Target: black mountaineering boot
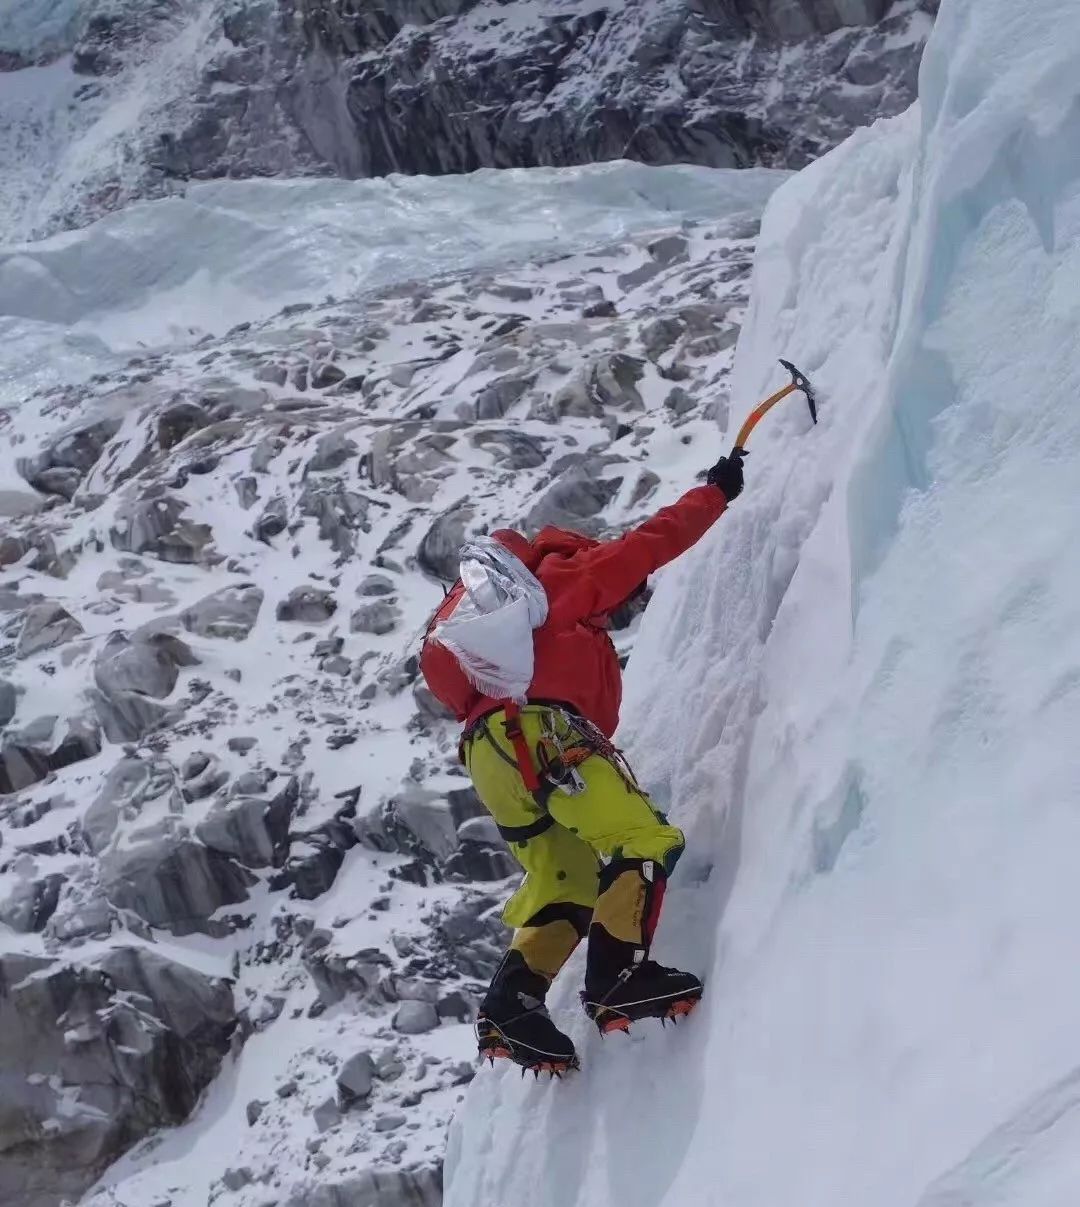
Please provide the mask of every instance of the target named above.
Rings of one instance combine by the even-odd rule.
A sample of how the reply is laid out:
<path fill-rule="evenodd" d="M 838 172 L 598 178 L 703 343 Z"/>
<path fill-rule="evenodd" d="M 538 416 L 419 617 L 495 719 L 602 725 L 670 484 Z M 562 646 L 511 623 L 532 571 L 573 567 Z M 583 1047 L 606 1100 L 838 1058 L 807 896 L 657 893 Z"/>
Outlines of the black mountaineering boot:
<path fill-rule="evenodd" d="M 574 1045 L 552 1022 L 543 1002 L 550 983 L 546 978 L 532 971 L 518 951 L 510 950 L 499 968 L 478 1013 L 476 1028 L 480 1057 L 494 1063 L 495 1057 L 506 1058 L 535 1073 L 546 1072 L 557 1075 L 578 1066 Z"/>
<path fill-rule="evenodd" d="M 612 862 L 601 872 L 600 892 L 589 934 L 585 992 L 581 996 L 587 1014 L 595 1021 L 602 1035 L 615 1030 L 628 1031 L 631 1023 L 644 1018 L 675 1019 L 692 1011 L 704 991 L 701 981 L 694 975 L 657 964 L 648 958 L 652 938 L 659 917 L 666 879 L 662 868 L 655 861 L 622 860 Z"/>

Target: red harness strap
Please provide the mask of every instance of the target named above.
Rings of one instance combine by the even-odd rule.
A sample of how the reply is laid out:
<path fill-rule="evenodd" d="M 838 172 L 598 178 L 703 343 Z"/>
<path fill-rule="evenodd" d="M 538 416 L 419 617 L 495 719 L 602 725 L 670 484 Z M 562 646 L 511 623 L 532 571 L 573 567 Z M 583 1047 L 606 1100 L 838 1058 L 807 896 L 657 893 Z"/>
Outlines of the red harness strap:
<path fill-rule="evenodd" d="M 514 749 L 517 765 L 525 786 L 529 792 L 534 793 L 540 789 L 541 783 L 530 753 L 522 728 L 520 707 L 512 701 L 508 701 L 504 709 L 505 715 L 504 730 Z"/>

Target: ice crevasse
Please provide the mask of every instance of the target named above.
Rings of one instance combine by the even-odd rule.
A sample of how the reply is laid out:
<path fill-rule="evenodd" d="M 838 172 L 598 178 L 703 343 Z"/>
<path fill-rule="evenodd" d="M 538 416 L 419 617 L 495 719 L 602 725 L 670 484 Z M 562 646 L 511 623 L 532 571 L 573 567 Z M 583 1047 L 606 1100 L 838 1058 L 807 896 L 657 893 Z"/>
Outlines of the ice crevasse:
<path fill-rule="evenodd" d="M 601 1041 L 575 1007 L 574 965 L 550 1003 L 579 1045 L 585 1070 L 562 1085 L 519 1081 L 516 1070 L 482 1072 L 451 1131 L 445 1200 L 452 1207 L 1064 1207 L 1080 1201 L 1080 874 L 1080 204 L 1080 7 L 1072 0 L 945 0 L 921 69 L 919 102 L 905 115 L 861 132 L 779 188 L 767 209 L 732 393 L 749 405 L 783 380 L 775 356 L 789 356 L 814 378 L 822 398 L 818 428 L 798 403 L 778 408 L 753 436 L 747 492 L 697 548 L 664 574 L 630 666 L 621 741 L 656 799 L 686 829 L 689 847 L 672 885 L 656 955 L 705 974 L 707 997 L 687 1025 Z"/>

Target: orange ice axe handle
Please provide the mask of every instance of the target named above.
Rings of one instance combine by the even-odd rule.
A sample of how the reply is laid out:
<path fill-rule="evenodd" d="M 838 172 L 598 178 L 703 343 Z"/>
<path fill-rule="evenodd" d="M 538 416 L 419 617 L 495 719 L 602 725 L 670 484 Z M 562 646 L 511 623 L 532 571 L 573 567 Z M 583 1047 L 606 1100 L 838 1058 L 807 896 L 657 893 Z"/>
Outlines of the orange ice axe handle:
<path fill-rule="evenodd" d="M 769 410 L 787 396 L 796 391 L 801 391 L 806 398 L 813 423 L 817 423 L 816 398 L 812 387 L 807 377 L 789 361 L 781 359 L 780 362 L 791 375 L 792 379 L 790 383 L 763 401 L 750 413 L 739 432 L 732 454 L 745 451 L 746 442 L 754 428 Z"/>

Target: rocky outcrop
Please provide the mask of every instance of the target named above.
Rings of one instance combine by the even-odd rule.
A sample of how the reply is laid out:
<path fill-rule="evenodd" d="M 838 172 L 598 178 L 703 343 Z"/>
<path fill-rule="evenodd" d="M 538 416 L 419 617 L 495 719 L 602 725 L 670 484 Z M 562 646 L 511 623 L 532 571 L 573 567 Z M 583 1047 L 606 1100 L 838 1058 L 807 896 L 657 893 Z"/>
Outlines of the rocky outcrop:
<path fill-rule="evenodd" d="M 74 68 L 91 82 L 75 104 L 96 105 L 104 92 L 119 107 L 130 90 L 140 125 L 120 133 L 115 155 L 97 157 L 84 180 L 85 202 L 45 212 L 44 229 L 70 225 L 137 197 L 168 195 L 193 180 L 321 173 L 351 177 L 468 172 L 479 168 L 579 164 L 625 158 L 659 164 L 801 166 L 841 140 L 855 127 L 903 110 L 914 96 L 917 65 L 937 0 L 627 0 L 555 5 L 476 0 L 383 0 L 377 5 L 338 0 L 203 0 L 199 5 L 160 0 L 149 6 L 117 0 L 41 56 L 71 53 Z M 25 470 L 37 490 L 70 498 L 86 469 L 55 459 Z M 364 378 L 324 356 L 303 378 L 303 387 L 346 393 L 364 388 Z M 141 82 L 182 40 L 188 57 L 175 82 L 163 71 L 161 95 L 147 100 Z M 201 421 L 193 401 L 162 426 L 162 441 L 181 443 Z M 506 389 L 496 388 L 482 403 L 489 418 L 506 405 Z M 27 62 L 0 44 L 0 64 Z M 280 369 L 263 367 L 265 382 L 277 379 Z"/>
<path fill-rule="evenodd" d="M 637 0 L 558 9 L 474 0 L 398 0 L 376 8 L 333 0 L 289 0 L 297 21 L 292 39 L 270 25 L 261 6 L 252 4 L 228 26 L 237 48 L 227 56 L 250 103 L 258 95 L 260 120 L 269 121 L 265 79 L 288 75 L 272 120 L 302 132 L 308 165 L 313 157 L 346 176 L 458 173 L 488 167 L 577 164 L 624 157 L 651 163 L 691 162 L 723 167 L 759 164 L 799 166 L 843 138 L 855 126 L 901 110 L 912 100 L 919 52 L 929 24 L 906 3 L 872 0 Z M 209 95 L 198 106 L 202 139 L 181 130 L 162 151 L 166 170 L 191 177 L 221 173 L 211 131 L 231 128 L 232 144 L 252 141 L 237 134 L 236 106 Z"/>
<path fill-rule="evenodd" d="M 352 1204 L 382 1207 L 439 1207 L 442 1202 L 442 1167 L 433 1165 L 414 1169 L 366 1171 L 342 1181 L 313 1180 L 297 1186 L 285 1202 L 285 1207 L 345 1207 Z"/>
<path fill-rule="evenodd" d="M 409 784 L 400 793 L 356 820 L 355 831 L 362 844 L 376 850 L 400 852 L 435 870 L 437 875 L 468 881 L 497 881 L 518 873 L 518 866 L 486 810 L 481 805 L 482 816 L 472 816 L 464 821 L 453 797 L 474 798 L 472 791 L 446 795 Z"/>
<path fill-rule="evenodd" d="M 299 500 L 299 508 L 302 514 L 315 518 L 318 524 L 319 534 L 342 558 L 354 555 L 356 546 L 354 533 L 358 530 L 367 530 L 369 503 L 364 497 L 349 489 L 341 482 L 328 481 L 309 484 Z"/>
<path fill-rule="evenodd" d="M 321 623 L 331 618 L 337 610 L 337 603 L 331 591 L 303 584 L 293 589 L 286 598 L 278 603 L 276 611 L 277 620 L 307 623 Z"/>
<path fill-rule="evenodd" d="M 0 904 L 0 920 L 17 933 L 35 933 L 43 930 L 56 910 L 61 891 L 65 883 L 65 877 L 59 873 L 50 873 L 39 879 L 31 878 L 20 879 Z"/>
<path fill-rule="evenodd" d="M 188 608 L 181 614 L 180 619 L 185 629 L 199 636 L 229 639 L 239 641 L 246 638 L 256 622 L 263 600 L 263 591 L 255 585 L 246 584 L 239 586 L 223 588 L 207 596 Z"/>
<path fill-rule="evenodd" d="M 112 696 L 134 693 L 158 699 L 168 698 L 175 687 L 181 667 L 197 665 L 198 661 L 185 643 L 166 633 L 137 634 L 133 637 L 118 631 L 111 634 L 95 659 L 94 679 L 98 688 L 107 695 Z"/>
<path fill-rule="evenodd" d="M 117 550 L 134 553 L 146 553 L 166 561 L 187 564 L 196 563 L 204 558 L 212 537 L 209 525 L 190 522 L 184 515 L 188 505 L 177 497 L 155 491 L 124 504 L 117 514 L 118 524 L 109 532 L 112 543 Z"/>
<path fill-rule="evenodd" d="M 18 693 L 14 685 L 4 680 L 0 680 L 0 730 L 4 729 L 16 715 L 18 704 Z"/>
<path fill-rule="evenodd" d="M 102 743 L 101 728 L 93 716 L 81 714 L 62 721 L 53 716 L 40 717 L 19 729 L 6 728 L 0 741 L 0 795 L 12 793 L 39 782 L 51 773 L 93 757 L 100 751 Z"/>
<path fill-rule="evenodd" d="M 470 504 L 461 504 L 453 507 L 435 519 L 420 543 L 417 556 L 419 564 L 426 573 L 445 582 L 453 582 L 458 576 L 458 555 L 469 524 L 476 511 Z"/>
<path fill-rule="evenodd" d="M 60 605 L 53 603 L 43 603 L 31 607 L 26 612 L 15 650 L 16 658 L 26 658 L 64 644 L 83 634 L 84 630 L 81 624 Z"/>
<path fill-rule="evenodd" d="M 362 605 L 353 611 L 350 620 L 350 630 L 355 633 L 367 633 L 375 635 L 383 635 L 395 629 L 401 617 L 400 609 L 391 601 L 386 599 L 377 599 Z"/>
<path fill-rule="evenodd" d="M 70 500 L 88 472 L 97 462 L 109 441 L 121 427 L 118 419 L 108 419 L 71 429 L 54 438 L 34 457 L 20 460 L 17 467 L 31 486 L 45 494 L 56 494 Z"/>
<path fill-rule="evenodd" d="M 283 863 L 289 850 L 289 829 L 299 793 L 296 780 L 292 779 L 271 799 L 241 795 L 217 802 L 205 818 L 196 828 L 196 835 L 207 847 L 219 853 L 233 857 L 246 868 L 277 867 Z"/>
<path fill-rule="evenodd" d="M 532 533 L 548 525 L 554 525 L 597 536 L 603 527 L 603 521 L 599 518 L 607 505 L 617 494 L 622 482 L 616 470 L 606 471 L 602 462 L 588 461 L 570 467 L 559 477 L 530 510 L 527 519 L 527 527 Z"/>
<path fill-rule="evenodd" d="M 117 846 L 105 851 L 100 860 L 101 883 L 110 901 L 118 907 L 130 910 L 149 925 L 166 929 L 177 935 L 199 932 L 222 935 L 231 929 L 228 923 L 211 918 L 221 907 L 245 901 L 255 878 L 228 855 L 180 832 L 166 832 L 157 837 L 146 838 L 132 846 Z"/>
<path fill-rule="evenodd" d="M 75 1200 L 117 1156 L 155 1128 L 183 1121 L 217 1071 L 237 1021 L 228 983 L 212 979 L 143 948 L 116 947 L 90 964 L 75 964 L 15 954 L 0 957 L 0 1200 L 25 1207 L 56 1207 L 62 1199 Z"/>
<path fill-rule="evenodd" d="M 94 681 L 98 690 L 92 696 L 97 714 L 108 740 L 115 742 L 136 740 L 161 725 L 170 715 L 169 709 L 156 702 L 168 697 L 176 685 L 181 667 L 198 665 L 198 659 L 183 641 L 167 633 L 137 633 L 131 636 L 117 630 L 108 639 L 99 652 L 94 665 Z"/>

